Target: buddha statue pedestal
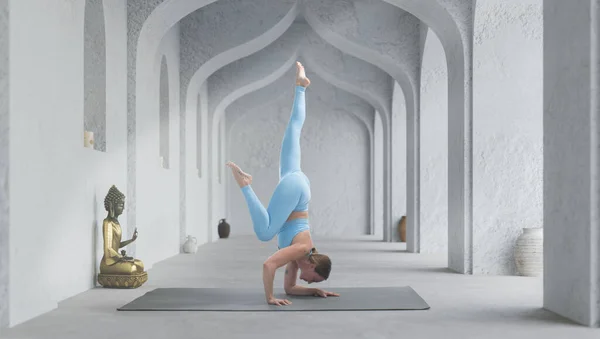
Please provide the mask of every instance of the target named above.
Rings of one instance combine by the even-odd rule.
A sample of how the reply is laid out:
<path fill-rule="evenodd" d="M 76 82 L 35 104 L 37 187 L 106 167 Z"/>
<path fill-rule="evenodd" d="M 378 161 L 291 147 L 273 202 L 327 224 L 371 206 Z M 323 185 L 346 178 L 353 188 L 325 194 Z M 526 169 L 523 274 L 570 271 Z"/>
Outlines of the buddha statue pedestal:
<path fill-rule="evenodd" d="M 147 272 L 144 272 L 140 274 L 125 275 L 117 274 L 98 274 L 98 283 L 106 288 L 137 288 L 143 285 L 147 281 L 148 277 Z"/>
<path fill-rule="evenodd" d="M 110 266 L 101 264 L 101 272 L 110 272 L 108 273 L 102 273 L 98 274 L 98 283 L 104 287 L 109 288 L 137 288 L 143 285 L 147 281 L 148 277 L 147 272 L 144 271 L 143 263 L 139 260 L 134 259 L 126 256 L 125 250 L 121 250 L 122 260 Z"/>
<path fill-rule="evenodd" d="M 147 272 L 144 271 L 143 261 L 127 256 L 125 250 L 118 253 L 119 249 L 128 245 L 136 240 L 138 235 L 137 228 L 131 240 L 121 241 L 122 235 L 122 230 L 117 218 L 123 213 L 125 196 L 113 185 L 110 189 L 104 201 L 105 208 L 108 212 L 108 216 L 103 220 L 103 230 L 104 254 L 100 264 L 100 272 L 97 278 L 99 284 L 106 288 L 136 288 L 141 286 L 147 281 L 148 277 Z"/>

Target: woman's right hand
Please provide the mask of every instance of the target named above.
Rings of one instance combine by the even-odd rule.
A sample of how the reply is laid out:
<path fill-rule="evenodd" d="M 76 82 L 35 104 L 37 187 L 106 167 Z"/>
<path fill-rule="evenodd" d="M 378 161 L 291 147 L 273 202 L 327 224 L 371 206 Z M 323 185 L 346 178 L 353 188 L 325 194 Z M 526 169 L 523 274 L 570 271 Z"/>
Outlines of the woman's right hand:
<path fill-rule="evenodd" d="M 291 305 L 292 304 L 291 301 L 290 301 L 286 299 L 279 299 L 272 297 L 267 300 L 268 304 L 279 306 Z"/>

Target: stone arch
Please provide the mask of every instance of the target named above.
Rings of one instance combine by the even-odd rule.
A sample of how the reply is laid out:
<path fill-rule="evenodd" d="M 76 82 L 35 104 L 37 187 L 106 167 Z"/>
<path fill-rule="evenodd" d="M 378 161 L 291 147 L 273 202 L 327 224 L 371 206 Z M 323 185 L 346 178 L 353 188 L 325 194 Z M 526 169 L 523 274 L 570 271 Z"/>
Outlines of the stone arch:
<path fill-rule="evenodd" d="M 196 62 L 194 67 L 198 69 L 191 69 L 185 77 L 190 79 L 182 79 L 182 93 L 181 99 L 183 113 L 188 124 L 197 127 L 186 130 L 186 153 L 187 158 L 197 157 L 203 150 L 197 150 L 197 142 L 193 142 L 187 135 L 194 134 L 198 137 L 197 126 L 206 125 L 207 137 L 211 141 L 212 110 L 209 106 L 211 101 L 207 92 L 204 98 L 206 102 L 198 115 L 195 109 L 198 105 L 199 94 L 208 91 L 206 80 L 219 69 L 232 62 L 265 48 L 284 34 L 292 25 L 297 14 L 297 5 L 294 3 L 278 22 L 257 36 L 250 40 L 212 56 L 208 59 L 201 62 Z M 192 196 L 201 196 L 199 200 L 206 200 L 210 206 L 208 210 L 213 211 L 212 189 L 211 179 L 216 172 L 212 171 L 210 142 L 206 142 L 204 151 L 207 155 L 209 160 L 204 163 L 200 160 L 199 171 L 204 174 L 200 177 L 201 187 L 208 187 L 201 193 L 193 192 L 199 188 L 186 184 L 188 180 L 193 180 L 187 172 L 182 175 L 182 190 L 186 190 L 186 198 Z M 210 212 L 205 215 L 207 222 L 212 225 Z M 188 202 L 182 201 L 182 206 L 186 206 Z M 213 239 L 210 234 L 208 240 Z M 201 136 L 201 140 L 207 140 Z"/>
<path fill-rule="evenodd" d="M 99 151 L 107 152 L 106 93 L 106 33 L 103 0 L 87 0 L 85 4 L 84 25 L 84 124 L 84 131 L 93 133 L 93 141 L 92 148 Z"/>
<path fill-rule="evenodd" d="M 360 218 L 366 218 L 365 223 L 361 222 L 360 227 L 348 226 L 358 232 L 368 232 L 369 230 L 362 226 L 367 226 L 368 220 L 370 218 L 371 208 L 369 201 L 370 177 L 368 159 L 370 155 L 370 147 L 371 127 L 373 118 L 374 110 L 371 105 L 364 100 L 330 84 L 329 84 L 312 71 L 309 71 L 309 75 L 314 81 L 313 86 L 326 86 L 330 88 L 346 98 L 352 97 L 356 98 L 352 101 L 361 102 L 357 105 L 347 103 L 351 106 L 344 106 L 348 108 L 341 112 L 341 108 L 335 108 L 337 99 L 329 100 L 329 94 L 316 100 L 328 103 L 332 101 L 329 105 L 333 105 L 328 108 L 333 110 L 328 112 L 332 115 L 338 115 L 345 120 L 348 119 L 345 123 L 350 123 L 358 132 L 362 139 L 361 153 L 360 158 L 365 160 L 365 162 L 361 162 L 362 169 L 358 170 L 357 174 L 360 173 L 360 175 L 365 177 L 360 182 L 361 187 L 357 189 L 364 191 L 361 195 L 364 197 L 357 200 L 360 200 L 360 206 L 362 206 L 360 210 Z M 249 110 L 245 108 L 249 107 L 246 103 L 250 103 L 252 107 L 266 105 L 266 102 L 261 102 L 256 98 L 259 91 L 261 100 L 272 102 L 277 100 L 279 109 L 273 112 L 281 112 L 281 108 L 286 110 L 289 108 L 288 104 L 289 96 L 291 92 L 290 80 L 292 82 L 294 71 L 295 73 L 293 61 L 288 71 L 286 71 L 285 76 L 280 77 L 272 83 L 267 85 L 267 87 L 257 88 L 245 99 L 241 101 L 239 99 L 235 101 L 229 106 L 225 110 L 227 117 L 227 124 L 230 129 L 242 126 L 239 125 L 240 121 L 248 121 L 243 118 Z M 237 195 L 233 194 L 236 185 L 229 180 L 227 182 L 227 190 L 226 199 L 230 200 L 239 198 Z M 271 168 L 266 170 L 273 172 L 277 164 L 270 161 L 276 161 L 274 153 L 269 153 L 269 159 L 266 163 L 268 168 Z M 312 114 L 308 111 L 308 115 L 312 115 L 311 120 L 316 118 L 320 115 L 318 111 L 313 111 Z M 282 117 L 278 115 L 277 122 L 273 122 L 279 125 L 285 124 Z M 262 142 L 260 143 L 269 149 L 276 146 L 267 146 L 272 143 L 270 142 Z M 368 115 L 369 109 L 371 113 L 370 124 L 364 120 L 369 120 L 368 116 L 364 118 L 363 114 Z M 281 97 L 282 91 L 286 93 L 285 101 L 282 104 Z M 228 133 L 229 143 L 234 137 L 233 132 Z M 235 145 L 233 149 L 228 147 L 230 152 L 236 153 Z M 261 109 L 252 109 L 252 112 L 259 113 Z M 229 215 L 229 217 L 235 217 L 239 218 L 240 216 L 234 213 L 233 215 Z M 313 90 L 311 96 L 317 96 L 319 92 L 314 92 Z M 347 118 L 340 115 L 342 112 L 347 114 Z M 318 205 L 315 209 L 315 214 L 319 210 Z M 235 131 L 236 134 L 241 131 L 237 128 Z M 303 63 L 306 61 L 302 58 L 299 58 Z M 278 100 L 270 99 L 277 96 Z M 232 112 L 229 108 L 237 109 Z M 237 199 L 233 205 L 239 204 L 238 203 Z M 313 97 L 312 102 L 315 103 L 315 98 Z M 252 168 L 251 171 L 257 170 L 256 168 Z M 273 143 L 278 144 L 277 139 Z M 312 170 L 314 170 L 314 161 L 313 163 Z M 239 144 L 240 140 L 238 137 L 237 141 Z M 342 101 L 346 104 L 346 99 Z M 258 182 L 263 182 L 261 178 Z M 327 135 L 331 135 L 329 133 L 325 132 Z M 238 159 L 229 159 L 235 161 Z M 261 164 L 260 168 L 264 168 Z M 353 201 L 357 199 L 349 199 Z M 239 223 L 239 220 L 235 221 Z"/>
<path fill-rule="evenodd" d="M 304 57 L 307 61 L 307 66 L 316 71 L 322 79 L 332 85 L 361 98 L 370 104 L 375 110 L 375 114 L 383 120 L 382 116 L 388 114 L 389 110 L 383 102 L 374 98 L 356 83 L 356 82 L 341 78 L 339 74 L 346 74 L 328 71 L 317 62 L 312 60 L 309 54 Z M 374 126 L 366 122 L 366 117 L 356 117 L 361 119 L 365 125 L 368 131 L 370 143 L 370 161 L 371 165 L 370 172 L 371 195 L 370 200 L 370 222 L 373 228 L 375 224 L 375 195 L 382 192 L 376 192 L 375 185 L 375 180 L 378 175 L 375 171 L 374 163 L 375 159 L 375 133 Z M 375 233 L 372 227 L 371 232 Z"/>
<path fill-rule="evenodd" d="M 297 54 L 295 53 L 281 66 L 276 68 L 271 73 L 252 84 L 249 84 L 234 91 L 221 100 L 214 110 L 213 116 L 211 120 L 209 136 L 212 146 L 209 150 L 209 156 L 211 160 L 209 163 L 212 174 L 211 178 L 216 178 L 219 173 L 222 175 L 225 169 L 219 161 L 219 155 L 214 153 L 223 151 L 215 148 L 215 146 L 220 144 L 218 140 L 220 133 L 218 133 L 220 122 L 220 118 L 224 113 L 227 106 L 237 99 L 253 91 L 257 88 L 263 87 L 283 76 L 292 66 L 297 58 Z M 224 212 L 218 208 L 223 209 L 225 204 L 224 188 L 221 183 L 214 179 L 209 182 L 211 200 L 220 201 L 223 203 L 219 206 L 218 204 L 211 204 L 210 211 L 211 221 L 210 225 L 216 225 L 217 215 Z"/>
<path fill-rule="evenodd" d="M 373 96 L 379 98 L 380 103 L 378 104 L 374 104 L 377 108 L 378 106 L 377 112 L 389 112 L 390 110 L 390 102 L 386 103 L 384 99 L 385 95 L 382 96 L 380 92 L 379 95 L 375 95 Z M 219 161 L 216 161 L 216 165 L 212 165 L 213 174 L 214 173 L 218 173 L 218 177 L 222 174 L 221 172 L 217 172 L 218 169 L 221 165 Z M 218 121 L 216 121 L 213 115 L 213 133 L 216 133 L 215 126 L 218 126 Z M 213 96 L 211 94 L 210 98 L 211 98 L 210 102 L 212 103 L 211 106 L 215 106 L 215 103 L 219 102 L 219 99 L 215 100 L 213 100 Z M 379 71 L 383 74 L 377 74 L 379 75 L 383 78 L 389 78 L 389 76 L 383 72 Z M 212 107 L 210 107 L 208 111 L 210 115 L 210 112 L 218 112 L 218 110 L 216 110 Z M 386 125 L 388 121 L 388 120 L 384 117 L 382 120 Z M 214 143 L 218 144 L 218 140 L 215 141 L 213 137 L 213 145 L 215 144 Z M 355 62 L 363 62 L 358 59 L 357 58 Z M 372 95 L 373 95 L 373 91 L 367 91 Z M 388 90 L 391 92 L 391 88 L 393 86 L 388 86 L 390 87 Z M 354 89 L 353 91 L 355 92 L 360 89 Z M 214 208 L 210 208 L 212 210 L 216 212 Z M 390 199 L 386 200 L 384 197 L 384 201 L 390 201 L 388 200 Z M 373 102 L 374 98 L 370 101 Z M 213 185 L 209 185 L 209 186 L 214 187 Z M 374 80 L 375 83 L 378 80 Z M 192 96 L 188 96 L 189 99 Z M 213 192 L 212 188 L 210 192 Z M 214 199 L 210 199 L 211 202 Z M 214 219 L 213 221 L 210 223 L 214 223 Z M 381 91 L 380 87 L 378 89 Z M 300 25 L 296 25 L 294 26 L 298 26 Z M 364 66 L 368 66 L 370 65 L 366 65 Z M 214 159 L 214 157 L 210 158 Z M 213 159 L 213 163 L 215 162 Z M 385 129 L 384 132 L 385 134 Z"/>
<path fill-rule="evenodd" d="M 165 0 L 153 9 L 144 22 L 140 30 L 138 39 L 135 44 L 136 48 L 135 54 L 140 55 L 140 54 L 155 53 L 162 38 L 167 31 L 187 15 L 210 4 L 216 2 L 216 0 Z M 448 10 L 446 1 L 438 0 L 434 1 L 406 0 L 383 0 L 414 15 L 434 30 L 440 37 L 443 41 L 445 47 L 452 48 L 454 44 L 461 41 L 457 23 L 450 13 L 455 13 L 457 10 Z M 140 68 L 139 59 L 137 57 L 136 68 Z"/>
<path fill-rule="evenodd" d="M 471 68 L 469 44 L 463 49 L 463 42 L 460 38 L 461 34 L 470 38 L 469 25 L 459 25 L 454 18 L 465 19 L 460 17 L 462 4 L 432 1 L 426 2 L 415 0 L 388 0 L 386 1 L 415 15 L 438 33 L 444 44 L 445 48 L 454 48 L 451 53 L 447 50 L 448 62 L 453 65 L 449 69 L 455 69 L 449 77 L 449 83 L 458 83 L 461 88 L 453 87 L 451 98 L 450 110 L 461 126 L 470 126 L 471 122 L 470 102 L 471 96 L 470 72 Z M 456 271 L 467 273 L 471 272 L 470 262 L 472 243 L 471 238 L 472 190 L 470 185 L 471 171 L 471 147 L 470 131 L 465 132 L 459 129 L 460 133 L 451 142 L 451 151 L 462 155 L 456 159 L 451 165 L 457 172 L 452 174 L 459 180 L 452 190 L 457 202 L 456 213 L 450 217 L 456 228 L 455 233 L 459 234 L 460 239 L 456 239 L 450 254 L 449 266 Z M 186 15 L 215 1 L 177 0 L 165 0 L 152 11 L 140 29 L 138 38 L 134 42 L 134 55 L 155 53 L 160 40 L 168 30 Z M 143 83 L 144 77 L 140 75 L 139 69 L 148 69 L 140 58 L 135 58 L 134 62 L 135 66 L 134 73 L 138 83 Z"/>
<path fill-rule="evenodd" d="M 374 107 L 383 107 L 385 106 L 371 95 L 375 92 L 371 89 L 358 86 L 356 82 L 349 79 L 344 79 L 338 72 L 329 70 L 316 62 L 314 57 L 310 59 L 309 55 L 316 49 L 304 47 L 301 56 L 305 65 L 309 69 L 318 74 L 319 77 L 331 85 L 356 96 L 362 99 L 373 107 L 376 114 L 380 114 Z M 350 112 L 356 120 L 365 126 L 369 140 L 371 165 L 373 164 L 374 156 L 374 142 L 373 117 L 366 117 L 361 114 Z M 374 196 L 374 179 L 373 166 L 370 167 L 370 180 L 371 190 L 370 199 L 371 201 L 369 215 L 372 225 L 374 221 L 374 206 L 373 202 Z M 229 128 L 226 132 L 226 136 L 230 136 L 230 130 L 240 118 L 239 116 L 232 121 L 228 119 L 228 124 Z M 273 87 L 274 89 L 285 88 L 287 82 L 281 82 L 281 77 L 275 81 L 278 86 Z M 253 91 L 259 91 L 267 86 L 272 87 L 271 83 L 265 86 L 257 87 Z M 233 101 L 222 110 L 225 115 L 228 109 L 235 101 Z M 266 106 L 266 103 L 261 104 Z"/>
<path fill-rule="evenodd" d="M 449 222 L 453 236 L 449 240 L 449 268 L 462 273 L 472 273 L 472 107 L 472 3 L 468 1 L 457 3 L 442 2 L 440 7 L 425 8 L 425 1 L 386 1 L 410 12 L 430 26 L 443 40 L 449 72 L 449 115 L 453 122 L 449 139 L 449 160 L 450 176 L 454 178 L 453 183 L 449 188 L 449 196 L 454 205 L 449 210 Z M 408 155 L 407 172 L 408 210 L 407 249 L 412 252 L 419 252 L 419 217 L 420 213 L 419 172 L 419 100 L 417 86 L 420 77 L 414 77 L 412 87 L 410 75 L 417 75 L 409 70 L 419 65 L 407 65 L 408 75 L 398 74 L 398 70 L 393 61 L 393 53 L 377 53 L 345 37 L 354 32 L 343 31 L 344 24 L 332 23 L 321 23 L 319 19 L 320 12 L 313 9 L 306 16 L 307 20 L 324 39 L 345 52 L 378 65 L 392 75 L 402 88 L 407 103 L 408 119 Z M 344 14 L 338 17 L 343 23 L 353 19 L 351 2 L 342 2 L 340 7 Z M 386 140 L 384 156 L 389 159 L 391 153 Z M 387 160 L 386 169 L 386 177 L 389 181 L 391 163 Z M 324 15 L 328 21 L 334 20 L 337 12 Z M 391 206 L 386 205 L 388 213 L 385 217 L 385 221 L 391 221 L 389 213 Z M 390 195 L 389 189 L 385 196 L 388 203 Z"/>
<path fill-rule="evenodd" d="M 311 32 L 308 39 L 302 39 L 302 55 L 310 69 L 329 79 L 330 83 L 362 98 L 376 108 L 377 114 L 382 111 L 384 115 L 391 110 L 391 102 L 390 98 L 393 87 L 391 78 L 380 69 L 361 60 L 345 54 L 323 41 L 315 34 Z M 300 42 L 297 37 L 311 28 L 305 23 L 295 23 L 277 40 L 259 52 L 230 64 L 211 75 L 208 84 L 217 82 L 218 86 L 211 85 L 209 90 L 210 106 L 207 112 L 225 112 L 214 108 L 222 102 L 224 97 L 235 91 L 245 82 L 252 83 L 258 77 L 257 73 L 270 71 L 270 64 L 282 63 L 286 54 L 296 50 Z M 222 174 L 223 166 L 222 161 L 213 159 L 214 166 L 213 171 L 217 171 L 219 178 Z M 213 114 L 213 133 L 217 133 L 217 127 L 220 122 L 219 117 Z M 318 60 L 325 63 L 327 67 L 320 66 Z M 359 75 L 351 70 L 362 70 Z M 218 144 L 219 139 L 213 140 L 213 145 Z M 269 60 L 265 65 L 264 60 Z M 213 152 L 217 151 L 213 148 Z"/>
<path fill-rule="evenodd" d="M 321 22 L 314 8 L 312 11 L 307 9 L 305 13 L 305 18 L 319 36 L 332 45 L 348 54 L 378 66 L 393 77 L 400 85 L 404 93 L 407 112 L 415 113 L 417 108 L 418 100 L 415 89 L 415 80 L 411 76 L 411 69 L 410 62 L 399 68 L 393 59 L 379 53 L 373 49 L 351 40 L 333 30 Z M 391 175 L 392 169 L 391 118 L 389 109 L 382 111 L 382 116 L 384 144 L 384 163 L 383 167 L 384 177 L 383 193 L 384 219 L 384 241 L 391 241 L 392 225 L 392 200 Z M 407 239 L 407 247 L 410 251 L 418 252 L 418 239 L 413 237 Z M 414 190 L 418 190 L 418 181 L 409 181 L 409 195 L 419 195 Z M 418 230 L 418 221 L 410 217 L 408 234 L 413 229 Z M 417 135 L 412 137 L 418 139 L 418 128 L 415 128 Z M 415 205 L 411 210 L 418 209 Z M 409 204 L 414 199 L 408 199 Z M 416 166 L 418 172 L 418 162 Z"/>

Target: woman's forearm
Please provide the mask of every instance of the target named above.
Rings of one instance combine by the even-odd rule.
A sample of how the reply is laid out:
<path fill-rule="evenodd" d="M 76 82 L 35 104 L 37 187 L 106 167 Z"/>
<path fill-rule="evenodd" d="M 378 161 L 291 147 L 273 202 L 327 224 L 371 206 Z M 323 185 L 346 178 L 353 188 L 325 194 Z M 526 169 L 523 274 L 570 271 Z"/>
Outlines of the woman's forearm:
<path fill-rule="evenodd" d="M 273 283 L 275 275 L 276 268 L 271 265 L 267 263 L 266 263 L 264 264 L 263 265 L 263 280 L 265 295 L 267 301 L 270 299 L 274 297 L 273 292 Z"/>
<path fill-rule="evenodd" d="M 290 288 L 285 292 L 289 295 L 297 295 L 299 296 L 312 295 L 316 293 L 314 288 L 308 288 L 303 286 L 295 285 L 294 286 Z"/>

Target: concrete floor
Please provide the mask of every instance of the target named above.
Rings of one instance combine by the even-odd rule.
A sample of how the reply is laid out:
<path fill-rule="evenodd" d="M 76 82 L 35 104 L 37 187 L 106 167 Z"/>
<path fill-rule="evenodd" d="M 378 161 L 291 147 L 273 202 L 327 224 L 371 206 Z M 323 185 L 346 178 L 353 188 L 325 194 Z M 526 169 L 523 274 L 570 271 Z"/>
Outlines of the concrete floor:
<path fill-rule="evenodd" d="M 286 338 L 400 338 L 512 338 L 581 338 L 600 338 L 600 329 L 590 329 L 570 322 L 542 309 L 542 279 L 518 277 L 468 276 L 452 273 L 445 269 L 447 259 L 443 256 L 405 253 L 403 244 L 378 242 L 366 239 L 349 241 L 316 240 L 317 248 L 332 256 L 333 270 L 329 282 L 315 284 L 321 287 L 382 286 L 411 285 L 429 304 L 432 309 L 425 311 L 328 312 L 262 312 L 258 313 L 214 312 L 117 312 L 116 308 L 157 287 L 261 287 L 261 264 L 276 248 L 275 240 L 269 243 L 262 243 L 252 237 L 235 237 L 199 247 L 197 255 L 180 255 L 155 265 L 149 272 L 149 282 L 137 290 L 94 289 L 65 301 L 60 304 L 58 309 L 4 332 L 2 338 L 59 338 L 63 339 L 150 338 Z M 282 287 L 283 269 L 276 276 L 276 287 Z"/>

